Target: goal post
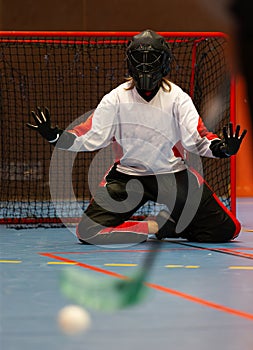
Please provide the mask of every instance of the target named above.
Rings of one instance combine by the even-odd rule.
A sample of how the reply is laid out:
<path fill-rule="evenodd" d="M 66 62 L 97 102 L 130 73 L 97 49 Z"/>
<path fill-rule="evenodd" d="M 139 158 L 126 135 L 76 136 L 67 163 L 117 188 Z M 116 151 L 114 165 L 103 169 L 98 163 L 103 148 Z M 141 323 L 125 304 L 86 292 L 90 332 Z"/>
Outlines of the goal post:
<path fill-rule="evenodd" d="M 52 122 L 62 128 L 66 128 L 80 117 L 86 118 L 90 111 L 94 109 L 104 94 L 123 82 L 127 74 L 125 51 L 128 41 L 138 32 L 0 32 L 0 156 L 0 223 L 6 224 L 47 223 L 58 223 L 62 217 L 77 221 L 81 210 L 86 208 L 90 199 L 89 167 L 97 152 L 75 154 L 74 159 L 63 151 L 58 155 L 57 185 L 59 189 L 59 197 L 52 202 L 49 183 L 50 162 L 53 148 L 35 132 L 31 132 L 25 125 L 29 120 L 30 111 L 39 106 L 48 106 L 52 116 Z M 169 78 L 190 95 L 202 119 L 210 130 L 221 136 L 222 127 L 235 119 L 235 83 L 229 68 L 228 55 L 229 39 L 225 34 L 213 32 L 159 32 L 170 43 L 173 56 Z M 229 159 L 211 159 L 203 158 L 203 169 L 205 178 L 228 209 L 235 213 L 235 158 Z M 157 213 L 159 206 L 153 203 L 149 203 L 136 214 L 140 217 Z M 72 193 L 66 192 L 64 181 L 66 181 L 64 169 L 72 163 L 73 169 L 71 175 Z M 104 169 L 112 159 L 109 150 L 99 162 L 105 164 L 98 167 L 97 172 L 103 174 Z"/>

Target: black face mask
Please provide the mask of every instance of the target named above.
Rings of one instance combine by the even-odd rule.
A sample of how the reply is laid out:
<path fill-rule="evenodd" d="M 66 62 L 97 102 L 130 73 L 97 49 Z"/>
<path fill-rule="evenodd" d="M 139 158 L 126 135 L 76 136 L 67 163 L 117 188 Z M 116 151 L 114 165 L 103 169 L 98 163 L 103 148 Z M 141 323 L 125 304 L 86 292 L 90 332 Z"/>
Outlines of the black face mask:
<path fill-rule="evenodd" d="M 133 37 L 133 40 L 129 44 L 127 50 L 127 62 L 130 76 L 134 79 L 137 88 L 141 90 L 152 90 L 156 88 L 163 77 L 168 74 L 170 67 L 171 53 L 170 48 L 163 37 L 150 30 L 147 30 Z"/>
<path fill-rule="evenodd" d="M 152 90 L 157 87 L 158 83 L 159 83 L 163 76 L 163 69 L 164 53 L 154 50 L 150 47 L 144 48 L 146 47 L 140 47 L 139 49 L 128 52 L 129 67 L 129 71 L 135 82 L 137 87 L 142 90 Z"/>

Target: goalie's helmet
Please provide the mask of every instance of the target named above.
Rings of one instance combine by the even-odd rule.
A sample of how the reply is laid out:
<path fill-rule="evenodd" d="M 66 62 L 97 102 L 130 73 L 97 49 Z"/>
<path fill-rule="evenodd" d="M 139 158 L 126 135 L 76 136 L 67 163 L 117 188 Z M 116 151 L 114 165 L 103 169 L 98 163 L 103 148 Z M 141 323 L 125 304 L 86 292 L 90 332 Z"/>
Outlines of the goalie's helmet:
<path fill-rule="evenodd" d="M 151 30 L 145 30 L 139 34 L 135 35 L 129 43 L 126 52 L 129 75 L 135 80 L 136 87 L 142 90 L 154 90 L 163 77 L 167 75 L 170 69 L 170 63 L 172 56 L 170 47 L 163 37 Z"/>

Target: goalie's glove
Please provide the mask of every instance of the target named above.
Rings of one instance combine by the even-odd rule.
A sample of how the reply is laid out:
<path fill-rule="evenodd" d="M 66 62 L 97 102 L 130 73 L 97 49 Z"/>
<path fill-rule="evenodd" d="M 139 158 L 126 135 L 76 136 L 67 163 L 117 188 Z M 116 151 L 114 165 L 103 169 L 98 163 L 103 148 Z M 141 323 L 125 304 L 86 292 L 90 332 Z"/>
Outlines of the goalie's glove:
<path fill-rule="evenodd" d="M 36 107 L 36 112 L 32 110 L 31 114 L 34 120 L 36 125 L 35 125 L 28 123 L 26 124 L 30 129 L 35 130 L 44 138 L 51 143 L 56 143 L 60 136 L 63 132 L 63 130 L 61 130 L 57 127 L 52 128 L 51 123 L 50 113 L 48 108 L 45 108 L 45 112 L 42 111 L 40 107 Z"/>
<path fill-rule="evenodd" d="M 240 131 L 240 125 L 236 125 L 235 134 L 233 128 L 233 123 L 229 123 L 229 127 L 223 127 L 224 146 L 221 147 L 221 149 L 225 154 L 229 156 L 233 155 L 237 153 L 240 147 L 241 143 L 247 132 L 247 130 L 243 130 L 241 136 L 239 135 Z M 228 133 L 229 130 L 229 135 Z"/>
<path fill-rule="evenodd" d="M 223 129 L 223 139 L 221 140 L 213 140 L 211 143 L 210 149 L 211 149 L 214 156 L 217 157 L 224 158 L 229 157 L 236 154 L 237 153 L 239 149 L 243 139 L 245 136 L 247 132 L 247 130 L 243 130 L 242 134 L 240 136 L 240 125 L 236 125 L 235 134 L 233 128 L 233 123 L 229 123 L 228 127 L 224 126 Z"/>

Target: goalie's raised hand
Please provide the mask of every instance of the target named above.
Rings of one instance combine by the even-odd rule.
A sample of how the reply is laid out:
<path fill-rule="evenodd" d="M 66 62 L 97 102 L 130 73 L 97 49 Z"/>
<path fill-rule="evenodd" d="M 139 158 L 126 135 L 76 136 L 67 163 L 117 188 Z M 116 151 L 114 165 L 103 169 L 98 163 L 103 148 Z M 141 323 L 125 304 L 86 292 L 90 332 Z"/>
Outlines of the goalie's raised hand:
<path fill-rule="evenodd" d="M 233 155 L 237 153 L 240 147 L 241 143 L 247 132 L 248 131 L 244 129 L 240 136 L 240 125 L 237 125 L 234 132 L 233 123 L 229 123 L 229 127 L 224 126 L 223 129 L 223 137 L 224 137 L 222 146 L 221 147 L 221 151 L 228 156 L 229 156 Z"/>
<path fill-rule="evenodd" d="M 36 107 L 36 111 L 32 111 L 31 114 L 34 120 L 36 125 L 35 125 L 28 123 L 26 124 L 30 129 L 35 130 L 44 138 L 50 142 L 53 143 L 57 141 L 61 133 L 61 130 L 56 127 L 54 128 L 51 127 L 51 122 L 50 113 L 48 108 L 45 108 L 43 112 L 40 107 Z"/>

